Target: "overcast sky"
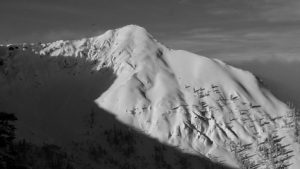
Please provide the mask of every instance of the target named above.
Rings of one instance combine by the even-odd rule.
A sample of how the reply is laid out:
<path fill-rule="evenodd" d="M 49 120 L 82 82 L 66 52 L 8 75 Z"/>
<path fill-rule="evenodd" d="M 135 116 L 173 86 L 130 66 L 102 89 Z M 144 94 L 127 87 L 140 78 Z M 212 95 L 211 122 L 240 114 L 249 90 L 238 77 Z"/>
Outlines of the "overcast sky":
<path fill-rule="evenodd" d="M 224 60 L 230 59 L 239 60 L 259 59 L 263 60 L 273 58 L 281 59 L 291 61 L 295 59 L 300 59 L 300 0 L 0 0 L 0 18 L 2 22 L 0 25 L 0 43 L 11 43 L 43 41 L 52 41 L 60 39 L 73 39 L 100 34 L 106 30 L 116 28 L 130 24 L 136 24 L 146 28 L 157 39 L 172 48 L 179 49 L 183 49 L 207 56 L 220 58 Z"/>

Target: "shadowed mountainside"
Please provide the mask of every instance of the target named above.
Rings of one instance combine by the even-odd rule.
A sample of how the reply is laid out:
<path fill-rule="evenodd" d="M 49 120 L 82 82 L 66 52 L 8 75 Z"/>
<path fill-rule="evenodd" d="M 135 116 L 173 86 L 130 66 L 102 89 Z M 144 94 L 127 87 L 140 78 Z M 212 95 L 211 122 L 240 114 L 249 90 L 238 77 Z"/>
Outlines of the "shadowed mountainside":
<path fill-rule="evenodd" d="M 115 116 L 99 107 L 94 103 L 94 99 L 100 96 L 113 83 L 115 76 L 112 70 L 107 68 L 103 68 L 99 70 L 93 69 L 96 63 L 88 61 L 84 58 L 59 56 L 51 57 L 47 55 L 42 56 L 29 52 L 18 54 L 20 47 L 15 46 L 7 47 L 0 47 L 0 82 L 1 86 L 0 95 L 0 103 L 1 111 L 14 112 L 18 118 L 17 125 L 17 139 L 25 139 L 29 146 L 25 150 L 19 147 L 20 154 L 25 155 L 19 157 L 20 165 L 34 168 L 65 168 L 68 166 L 60 166 L 51 153 L 47 150 L 49 156 L 43 156 L 43 151 L 38 149 L 43 145 L 48 144 L 62 148 L 60 151 L 67 153 L 67 157 L 72 164 L 73 168 L 83 169 L 100 168 L 117 168 L 127 169 L 149 168 L 153 169 L 164 168 L 168 169 L 175 168 L 195 168 L 210 169 L 229 168 L 202 156 L 187 154 L 174 147 L 169 146 L 157 141 L 157 140 L 123 124 L 116 119 Z M 36 162 L 44 159 L 47 162 Z"/>

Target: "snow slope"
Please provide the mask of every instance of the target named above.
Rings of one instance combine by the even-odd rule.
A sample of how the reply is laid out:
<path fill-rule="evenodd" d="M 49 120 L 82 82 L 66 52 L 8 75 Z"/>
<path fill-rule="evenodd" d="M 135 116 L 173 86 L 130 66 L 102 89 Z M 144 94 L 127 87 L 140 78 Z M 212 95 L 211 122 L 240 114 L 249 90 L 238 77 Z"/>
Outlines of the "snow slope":
<path fill-rule="evenodd" d="M 29 138 L 34 141 L 47 141 L 65 144 L 75 140 L 87 130 L 87 125 L 82 119 L 88 120 L 90 114 L 83 111 L 93 112 L 94 105 L 112 114 L 121 122 L 165 144 L 177 147 L 181 151 L 200 156 L 205 156 L 211 159 L 236 168 L 241 168 L 247 165 L 253 168 L 265 168 L 279 164 L 273 161 L 260 149 L 262 145 L 266 147 L 270 146 L 268 138 L 282 138 L 278 141 L 283 145 L 287 145 L 281 158 L 288 157 L 281 164 L 296 169 L 299 165 L 297 161 L 298 151 L 288 152 L 288 150 L 297 150 L 298 146 L 294 141 L 289 116 L 290 109 L 265 89 L 256 77 L 249 72 L 230 66 L 219 60 L 211 59 L 181 50 L 173 50 L 164 46 L 152 37 L 144 28 L 134 25 L 130 25 L 114 30 L 110 30 L 100 36 L 72 41 L 59 41 L 43 44 L 27 44 L 8 46 L 2 46 L 0 52 L 1 61 L 0 94 L 1 105 L 3 109 L 12 112 L 16 112 L 20 119 L 18 132 L 21 137 Z M 90 100 L 96 103 L 91 105 Z"/>

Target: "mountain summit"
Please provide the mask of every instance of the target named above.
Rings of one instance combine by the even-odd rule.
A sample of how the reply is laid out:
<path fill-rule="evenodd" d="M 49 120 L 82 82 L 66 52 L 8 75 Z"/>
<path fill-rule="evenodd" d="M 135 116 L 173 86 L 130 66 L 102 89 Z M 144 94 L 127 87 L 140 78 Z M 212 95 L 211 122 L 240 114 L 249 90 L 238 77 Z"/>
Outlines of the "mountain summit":
<path fill-rule="evenodd" d="M 272 95 L 258 80 L 252 73 L 231 66 L 219 60 L 200 56 L 186 51 L 169 49 L 153 38 L 144 28 L 134 25 L 130 25 L 114 30 L 110 30 L 99 36 L 77 40 L 62 40 L 50 43 L 11 45 L 0 47 L 0 84 L 0 98 L 3 109 L 16 113 L 19 118 L 18 127 L 18 137 L 30 139 L 34 142 L 50 142 L 66 146 L 71 142 L 82 141 L 86 138 L 98 138 L 93 141 L 100 142 L 102 138 L 96 133 L 101 133 L 105 122 L 101 114 L 94 109 L 100 108 L 112 115 L 121 123 L 164 144 L 174 147 L 183 152 L 216 161 L 235 168 L 265 168 L 279 165 L 297 169 L 298 163 L 296 159 L 298 153 L 293 152 L 277 155 L 279 161 L 275 163 L 265 151 L 272 151 L 273 143 L 269 143 L 271 139 L 283 146 L 289 145 L 283 151 L 293 150 L 298 146 L 293 142 L 292 128 L 288 127 L 293 119 L 289 118 L 291 110 L 287 106 Z"/>

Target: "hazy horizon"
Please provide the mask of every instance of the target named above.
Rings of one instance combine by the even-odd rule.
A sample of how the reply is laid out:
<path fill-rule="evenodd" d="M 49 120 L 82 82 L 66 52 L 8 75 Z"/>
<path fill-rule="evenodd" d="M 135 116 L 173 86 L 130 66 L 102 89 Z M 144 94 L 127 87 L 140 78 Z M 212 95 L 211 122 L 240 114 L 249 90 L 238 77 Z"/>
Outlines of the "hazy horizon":
<path fill-rule="evenodd" d="M 83 1 L 61 0 L 46 1 L 42 0 L 4 0 L 0 2 L 0 18 L 2 21 L 0 35 L 0 44 L 28 42 L 47 42 L 62 39 L 76 39 L 100 34 L 107 30 L 116 28 L 131 24 L 136 24 L 146 28 L 153 36 L 171 48 L 188 50 L 192 52 L 210 57 L 215 57 L 224 60 L 244 60 L 277 58 L 290 61 L 296 60 L 300 60 L 300 49 L 298 43 L 300 40 L 300 14 L 299 10 L 300 5 L 300 1 L 294 0 L 255 0 L 251 1 L 243 0 L 231 0 L 227 1 L 217 0 L 169 0 L 161 1 L 155 0 L 151 1 L 143 0 L 89 0 Z"/>

